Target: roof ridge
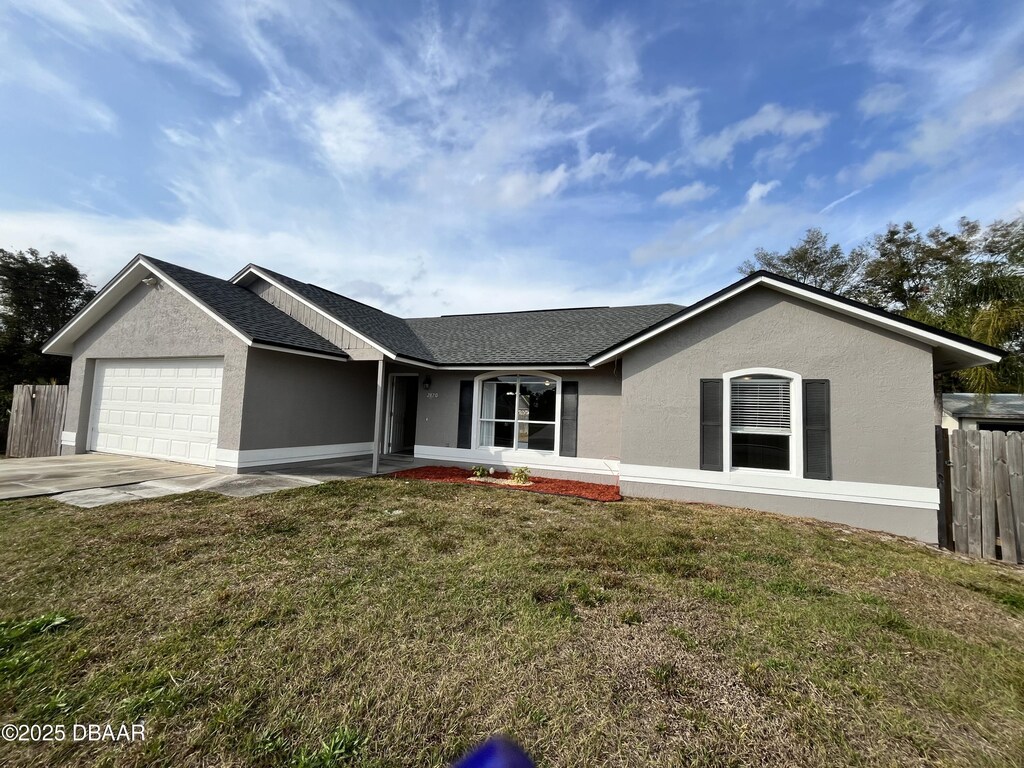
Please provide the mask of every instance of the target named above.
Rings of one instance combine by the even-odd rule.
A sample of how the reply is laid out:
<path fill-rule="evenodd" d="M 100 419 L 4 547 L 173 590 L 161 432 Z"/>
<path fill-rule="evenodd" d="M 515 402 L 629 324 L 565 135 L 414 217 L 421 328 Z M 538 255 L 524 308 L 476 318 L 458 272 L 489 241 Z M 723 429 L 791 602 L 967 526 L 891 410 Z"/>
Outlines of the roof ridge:
<path fill-rule="evenodd" d="M 685 309 L 685 305 L 677 304 L 673 302 L 662 302 L 660 303 L 625 305 L 599 305 L 580 307 L 567 307 L 489 312 L 448 314 L 407 318 L 408 321 L 431 320 L 446 318 L 469 317 L 482 317 L 502 315 L 533 314 L 561 312 L 568 312 L 592 310 L 611 310 L 644 309 L 666 307 L 671 307 L 677 309 Z"/>

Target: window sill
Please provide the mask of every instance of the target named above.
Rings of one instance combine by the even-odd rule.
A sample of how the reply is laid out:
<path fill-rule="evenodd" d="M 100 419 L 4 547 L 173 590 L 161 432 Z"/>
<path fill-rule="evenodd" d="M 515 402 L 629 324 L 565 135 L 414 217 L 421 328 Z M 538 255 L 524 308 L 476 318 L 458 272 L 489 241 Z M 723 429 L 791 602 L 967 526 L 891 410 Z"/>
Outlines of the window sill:
<path fill-rule="evenodd" d="M 738 467 L 730 467 L 727 471 L 732 474 L 747 475 L 764 475 L 768 476 L 793 477 L 797 476 L 793 470 L 778 470 Z"/>

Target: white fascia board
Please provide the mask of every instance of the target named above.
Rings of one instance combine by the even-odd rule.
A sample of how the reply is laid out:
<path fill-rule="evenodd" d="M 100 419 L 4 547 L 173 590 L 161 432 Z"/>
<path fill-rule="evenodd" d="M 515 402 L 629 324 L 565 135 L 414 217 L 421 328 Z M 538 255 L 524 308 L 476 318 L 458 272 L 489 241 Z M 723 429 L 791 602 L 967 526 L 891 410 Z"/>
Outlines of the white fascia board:
<path fill-rule="evenodd" d="M 392 360 L 396 360 L 396 354 L 382 346 L 377 342 L 352 328 L 318 306 L 298 294 L 276 279 L 254 266 L 249 266 L 230 280 L 237 284 L 251 273 L 271 284 L 305 306 L 319 314 L 352 335 L 373 347 Z"/>
<path fill-rule="evenodd" d="M 588 365 L 571 365 L 553 366 L 507 365 L 454 365 L 446 366 L 442 365 L 436 367 L 440 370 L 463 371 L 479 371 L 490 372 L 497 371 L 522 372 L 528 370 L 532 373 L 563 370 L 592 370 L 592 366 Z"/>
<path fill-rule="evenodd" d="M 985 363 L 999 362 L 1003 356 L 980 349 L 973 345 L 952 340 L 926 330 L 911 327 L 896 319 L 876 314 L 815 293 L 768 278 L 764 277 L 759 279 L 765 284 L 781 292 L 833 309 L 838 312 L 853 316 L 868 323 L 887 328 L 897 333 L 924 341 L 934 347 L 943 347 L 955 350 L 978 358 Z"/>
<path fill-rule="evenodd" d="M 432 370 L 438 370 L 442 367 L 434 364 L 412 359 L 406 357 L 396 356 L 394 362 L 407 365 L 419 367 Z"/>
<path fill-rule="evenodd" d="M 596 367 L 617 357 L 626 351 L 647 341 L 652 338 L 709 309 L 716 306 L 751 287 L 760 283 L 760 279 L 745 285 L 738 286 L 709 304 L 684 313 L 668 323 L 645 333 L 632 340 L 620 345 L 589 361 L 591 367 Z"/>
<path fill-rule="evenodd" d="M 590 361 L 590 366 L 595 367 L 620 355 L 624 352 L 756 286 L 763 285 L 780 292 L 861 320 L 867 323 L 887 329 L 898 334 L 923 341 L 931 346 L 952 349 L 976 358 L 978 365 L 997 362 L 1003 357 L 974 346 L 946 338 L 925 330 L 911 327 L 893 318 L 882 316 L 761 275 L 756 279 L 738 286 L 719 297 L 714 301 L 685 312 L 671 321 L 613 349 Z"/>
<path fill-rule="evenodd" d="M 428 363 L 398 356 L 395 362 L 432 370 L 451 371 L 524 371 L 524 365 L 448 365 Z M 542 366 L 543 371 L 575 370 L 590 371 L 593 367 L 588 364 L 582 365 L 568 365 Z M 532 365 L 531 370 L 537 367 Z"/>
<path fill-rule="evenodd" d="M 319 358 L 341 363 L 348 362 L 346 358 L 308 351 L 253 342 L 250 346 L 257 349 L 263 349 L 276 352 Z"/>

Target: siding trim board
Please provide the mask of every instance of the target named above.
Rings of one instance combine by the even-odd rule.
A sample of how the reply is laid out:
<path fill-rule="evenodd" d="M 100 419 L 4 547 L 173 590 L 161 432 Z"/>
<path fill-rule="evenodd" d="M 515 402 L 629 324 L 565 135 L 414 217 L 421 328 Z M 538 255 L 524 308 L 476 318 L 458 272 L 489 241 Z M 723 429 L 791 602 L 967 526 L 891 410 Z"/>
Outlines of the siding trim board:
<path fill-rule="evenodd" d="M 611 476 L 617 475 L 619 471 L 619 459 L 597 459 L 561 456 L 548 452 L 481 447 L 472 449 L 447 448 L 437 446 L 415 445 L 414 450 L 414 457 L 418 459 L 461 462 L 508 468 L 514 468 L 522 466 L 538 470 L 568 471 Z"/>
<path fill-rule="evenodd" d="M 285 448 L 236 450 L 216 449 L 216 466 L 234 469 L 250 469 L 256 467 L 290 463 L 308 462 L 368 455 L 372 452 L 373 443 L 372 441 L 329 445 L 301 446 Z"/>
<path fill-rule="evenodd" d="M 318 353 L 280 346 L 273 346 L 257 342 L 253 342 L 248 346 L 258 349 L 263 349 L 275 352 L 287 353 L 324 359 L 336 362 L 349 362 L 346 358 Z"/>
<path fill-rule="evenodd" d="M 778 496 L 785 496 L 937 510 L 939 502 L 939 490 L 934 488 L 841 481 L 825 481 L 782 475 L 735 471 L 724 473 L 700 470 L 627 464 L 621 464 L 619 480 L 625 482 L 660 484 Z"/>
<path fill-rule="evenodd" d="M 250 275 L 254 275 L 272 285 L 298 302 L 324 317 L 350 334 L 379 351 L 391 360 L 396 360 L 396 354 L 382 346 L 377 342 L 362 334 L 342 322 L 313 303 L 309 301 L 255 266 L 249 266 L 230 280 L 237 285 Z"/>

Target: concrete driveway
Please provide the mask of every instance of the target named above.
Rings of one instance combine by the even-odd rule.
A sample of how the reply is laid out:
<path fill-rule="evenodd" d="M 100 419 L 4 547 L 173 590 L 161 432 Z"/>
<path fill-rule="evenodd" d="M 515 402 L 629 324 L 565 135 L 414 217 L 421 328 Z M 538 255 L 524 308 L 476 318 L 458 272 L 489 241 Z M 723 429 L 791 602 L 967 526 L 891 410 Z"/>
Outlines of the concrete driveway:
<path fill-rule="evenodd" d="M 237 475 L 220 474 L 209 468 L 150 459 L 99 454 L 79 455 L 30 459 L 0 459 L 0 500 L 34 496 L 50 496 L 63 503 L 87 508 L 203 490 L 233 497 L 248 497 L 337 480 L 355 479 L 370 474 L 367 459 L 343 460 L 310 468 L 297 468 L 289 472 L 265 472 Z"/>
<path fill-rule="evenodd" d="M 0 459 L 0 500 L 43 495 L 52 495 L 66 492 L 126 485 L 155 480 L 165 480 L 170 478 L 197 477 L 214 474 L 212 469 L 190 465 L 142 458 L 97 454 L 76 455 L 23 459 Z"/>

